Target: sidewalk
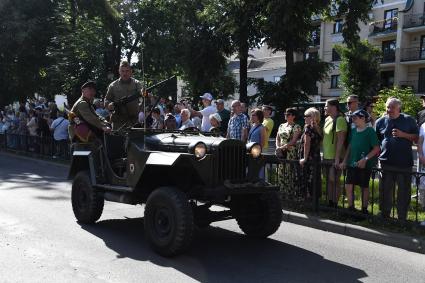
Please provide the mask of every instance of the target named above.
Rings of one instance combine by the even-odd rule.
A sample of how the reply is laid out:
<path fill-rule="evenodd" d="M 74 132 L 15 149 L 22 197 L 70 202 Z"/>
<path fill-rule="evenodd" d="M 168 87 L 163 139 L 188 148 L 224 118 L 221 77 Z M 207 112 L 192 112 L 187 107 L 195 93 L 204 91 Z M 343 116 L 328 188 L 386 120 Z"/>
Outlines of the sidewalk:
<path fill-rule="evenodd" d="M 417 237 L 403 235 L 396 233 L 371 229 L 355 225 L 343 223 L 325 219 L 319 217 L 283 210 L 283 221 L 285 221 L 299 225 L 307 226 L 313 228 L 321 230 L 344 235 L 356 238 L 374 242 L 407 250 L 418 253 L 425 254 L 425 237 L 415 236 Z"/>

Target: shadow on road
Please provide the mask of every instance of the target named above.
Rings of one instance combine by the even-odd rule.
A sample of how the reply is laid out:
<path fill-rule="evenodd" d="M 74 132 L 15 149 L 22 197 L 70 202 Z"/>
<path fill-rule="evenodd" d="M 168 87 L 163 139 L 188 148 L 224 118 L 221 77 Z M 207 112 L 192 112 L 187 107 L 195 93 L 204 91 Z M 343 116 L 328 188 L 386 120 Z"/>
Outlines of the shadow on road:
<path fill-rule="evenodd" d="M 31 190 L 35 192 L 40 192 L 43 194 L 38 198 L 46 200 L 64 200 L 69 199 L 69 182 L 66 181 L 67 173 L 67 169 L 64 167 L 60 167 L 53 164 L 39 162 L 30 159 L 18 158 L 0 153 L 0 190 L 18 190 L 22 189 Z"/>
<path fill-rule="evenodd" d="M 144 238 L 143 218 L 133 218 L 131 219 L 103 220 L 94 225 L 82 225 L 82 228 L 103 240 L 107 247 L 115 251 L 118 258 L 129 258 L 141 261 L 150 261 L 161 266 L 173 268 L 196 280 L 203 282 L 313 282 L 355 282 L 368 275 L 362 270 L 328 260 L 317 254 L 273 239 L 257 240 L 251 240 L 238 233 L 216 227 L 196 231 L 191 249 L 184 255 L 170 259 L 159 256 L 150 249 Z"/>

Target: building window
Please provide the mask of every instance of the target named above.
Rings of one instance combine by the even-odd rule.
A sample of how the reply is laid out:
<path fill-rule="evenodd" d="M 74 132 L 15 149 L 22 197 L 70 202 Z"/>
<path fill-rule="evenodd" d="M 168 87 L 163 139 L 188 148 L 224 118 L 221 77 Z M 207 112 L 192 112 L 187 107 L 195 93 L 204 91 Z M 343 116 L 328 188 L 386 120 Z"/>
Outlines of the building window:
<path fill-rule="evenodd" d="M 340 61 L 341 59 L 340 55 L 339 54 L 336 50 L 336 49 L 333 48 L 332 51 L 332 61 Z"/>
<path fill-rule="evenodd" d="M 388 41 L 383 41 L 382 44 L 382 62 L 384 63 L 388 63 L 395 62 L 396 43 L 396 41 L 395 40 L 392 40 Z"/>
<path fill-rule="evenodd" d="M 343 24 L 343 20 L 339 19 L 341 20 L 336 20 L 334 23 L 333 28 L 333 32 L 334 34 L 341 33 L 342 31 Z"/>
<path fill-rule="evenodd" d="M 334 89 L 339 88 L 339 77 L 341 76 L 337 75 L 332 75 L 331 78 L 331 87 L 329 88 Z"/>
<path fill-rule="evenodd" d="M 398 9 L 393 9 L 389 10 L 386 10 L 384 13 L 384 30 L 395 30 L 397 29 L 397 25 Z"/>

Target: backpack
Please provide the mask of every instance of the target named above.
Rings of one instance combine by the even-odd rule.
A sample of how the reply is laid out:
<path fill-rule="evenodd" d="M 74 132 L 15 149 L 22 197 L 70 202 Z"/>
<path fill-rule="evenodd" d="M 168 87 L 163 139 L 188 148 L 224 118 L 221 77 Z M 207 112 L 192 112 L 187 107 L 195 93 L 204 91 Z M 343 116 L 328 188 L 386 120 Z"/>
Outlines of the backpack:
<path fill-rule="evenodd" d="M 344 142 L 344 147 L 347 148 L 348 146 L 348 138 L 351 133 L 351 123 L 347 122 L 346 116 L 344 113 L 340 113 L 334 120 L 333 118 L 332 131 L 332 144 L 334 144 L 336 131 L 337 121 L 338 118 L 341 117 L 342 117 L 347 124 L 347 133 L 346 138 Z"/>

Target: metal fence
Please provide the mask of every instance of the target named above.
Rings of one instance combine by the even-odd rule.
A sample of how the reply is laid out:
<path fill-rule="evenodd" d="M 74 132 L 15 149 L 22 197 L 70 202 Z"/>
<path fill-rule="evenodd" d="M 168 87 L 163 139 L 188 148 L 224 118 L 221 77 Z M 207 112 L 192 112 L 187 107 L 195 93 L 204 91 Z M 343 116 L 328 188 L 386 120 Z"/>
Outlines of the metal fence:
<path fill-rule="evenodd" d="M 268 182 L 279 186 L 281 190 L 283 203 L 286 208 L 304 211 L 323 212 L 345 217 L 351 217 L 355 220 L 365 220 L 383 222 L 392 222 L 401 226 L 416 225 L 425 220 L 425 210 L 419 202 L 421 178 L 425 178 L 425 173 L 419 172 L 391 171 L 373 167 L 369 183 L 367 213 L 361 211 L 364 194 L 360 188 L 353 189 L 354 209 L 349 208 L 345 187 L 347 170 L 341 170 L 339 175 L 332 164 L 324 162 L 316 163 L 306 163 L 302 168 L 297 160 L 280 160 L 273 155 L 266 155 L 266 178 Z M 387 187 L 383 188 L 383 173 L 395 178 L 400 175 L 408 175 L 410 188 L 407 203 L 401 203 L 401 195 L 402 191 L 397 188 L 391 191 Z M 402 213 L 405 207 L 407 211 L 406 219 L 399 219 L 398 210 Z M 386 208 L 385 203 L 390 203 L 390 212 Z M 390 213 L 381 213 L 385 210 Z"/>
<path fill-rule="evenodd" d="M 19 134 L 7 132 L 0 134 L 0 149 L 20 153 L 24 153 L 38 157 L 55 158 L 55 159 L 70 160 L 70 146 L 68 140 L 57 141 L 51 136 L 46 137 L 25 135 L 21 135 Z"/>

